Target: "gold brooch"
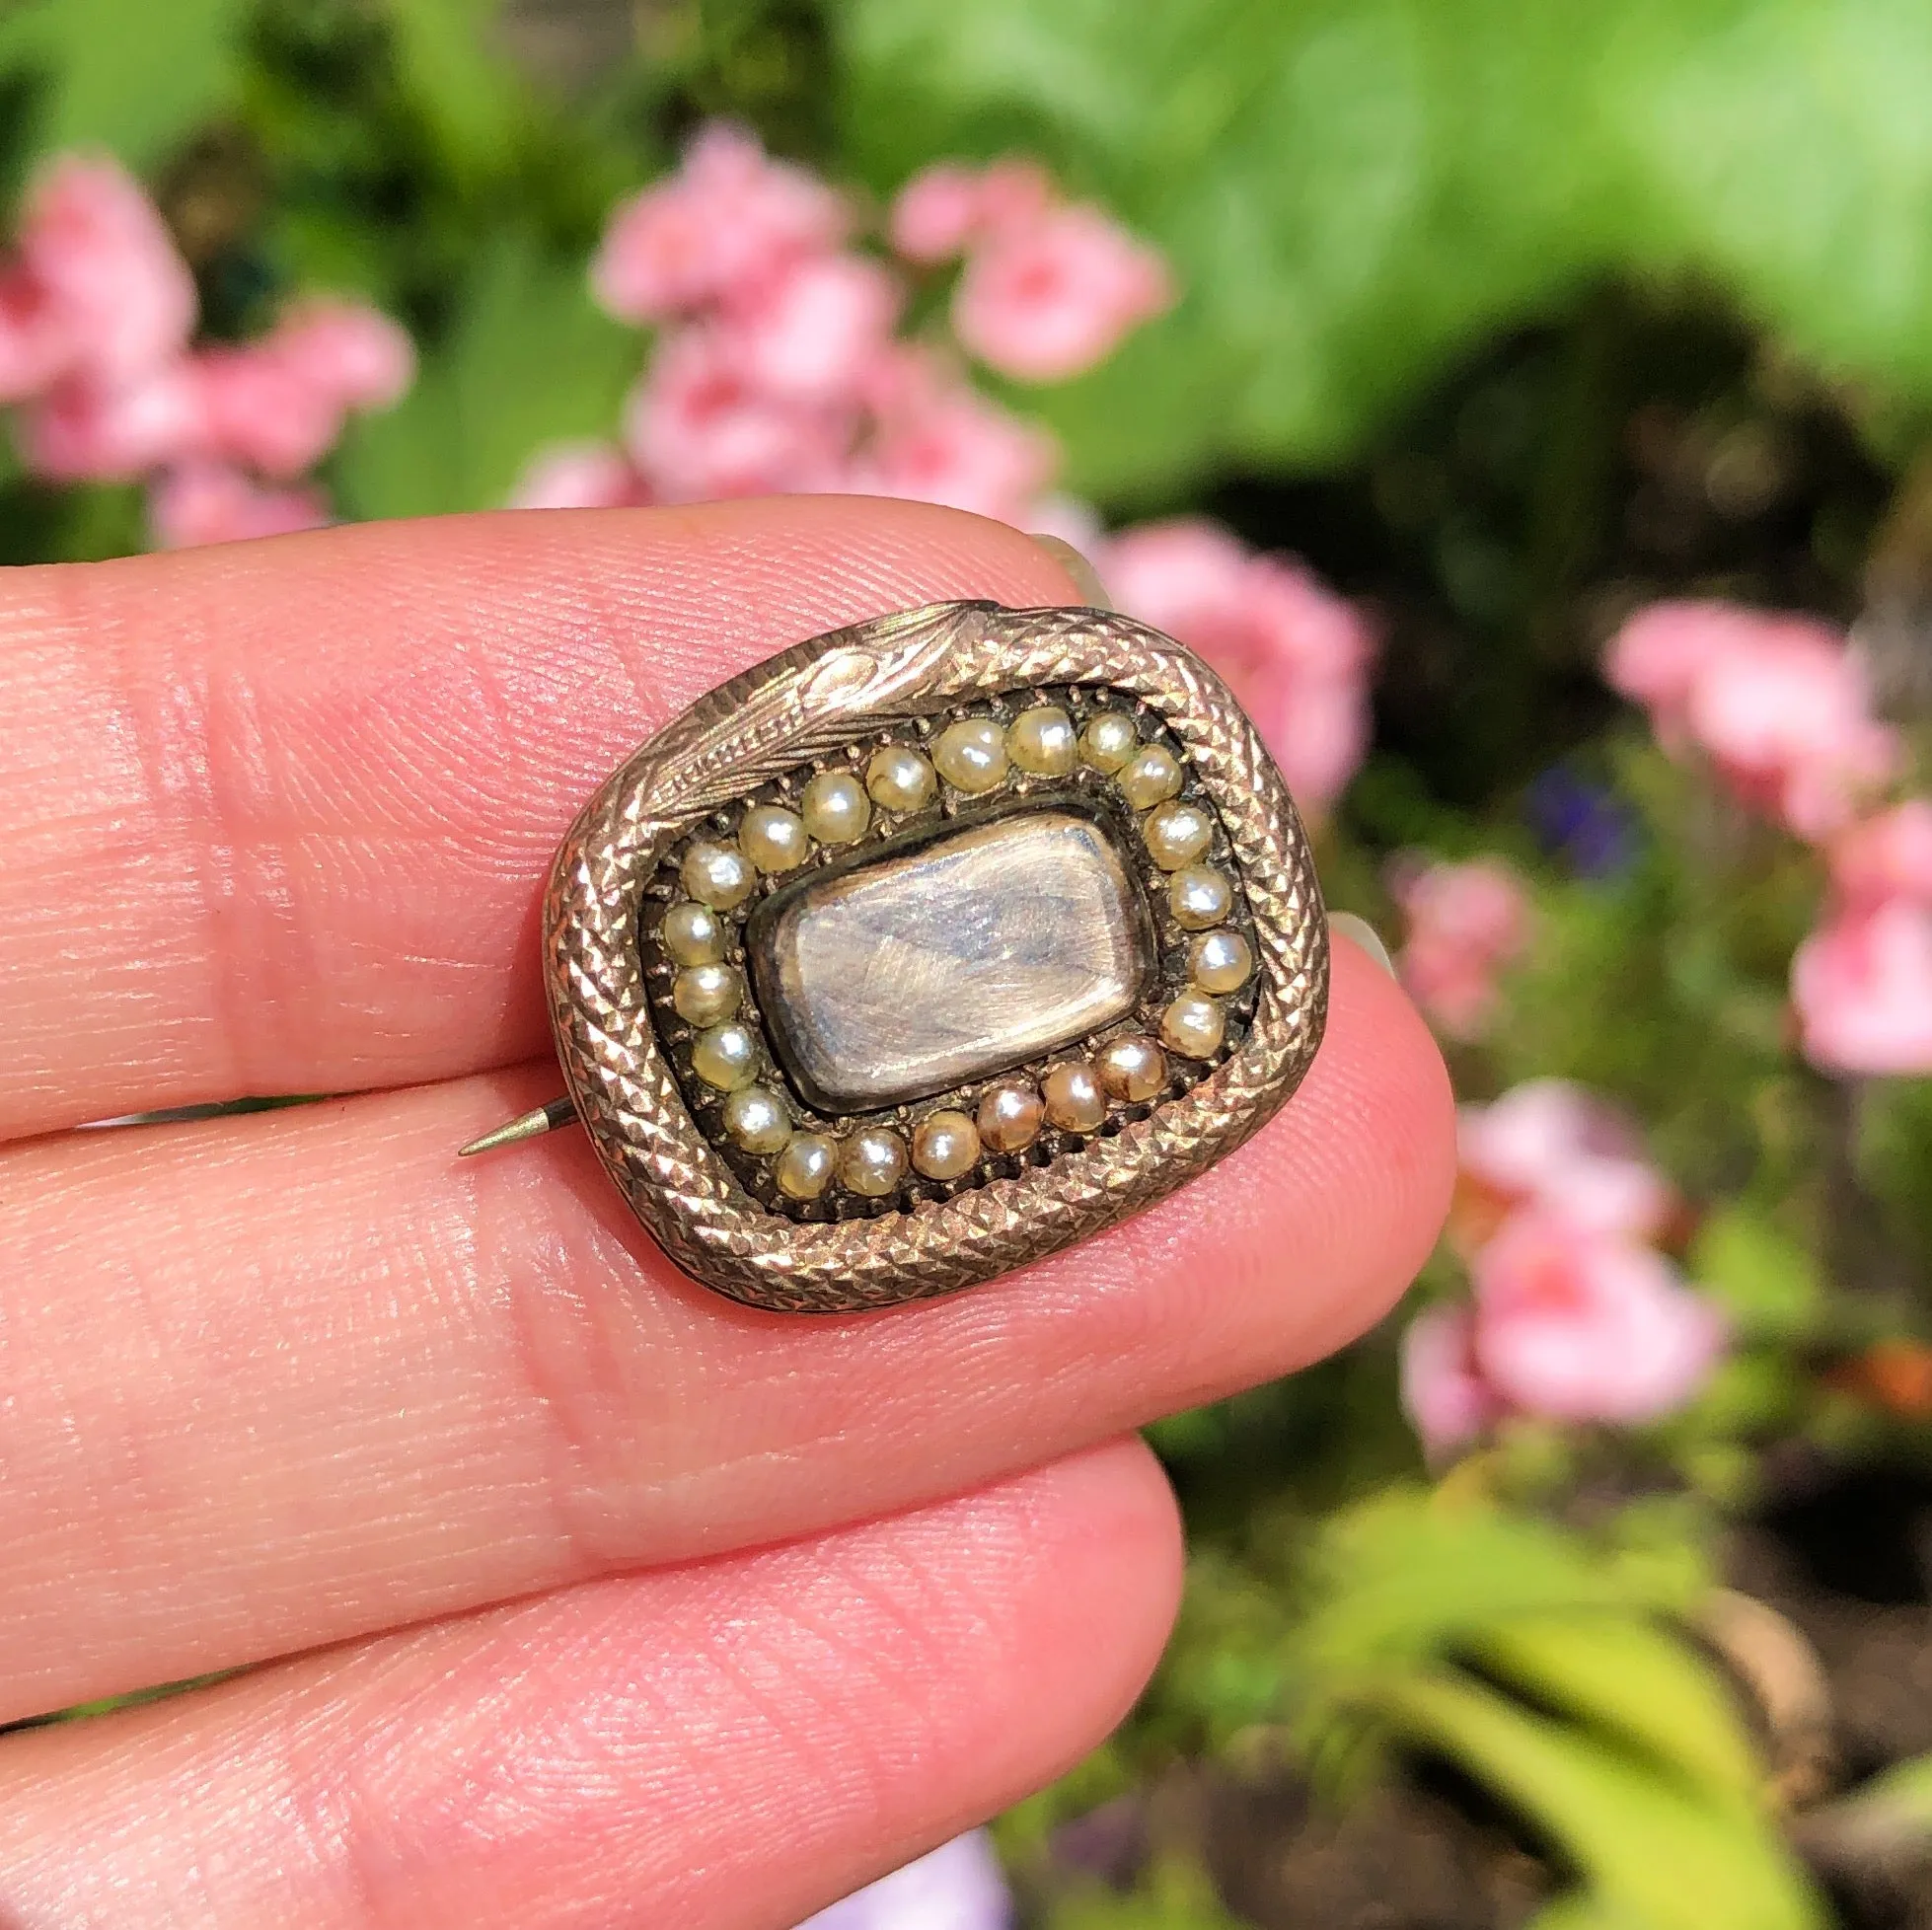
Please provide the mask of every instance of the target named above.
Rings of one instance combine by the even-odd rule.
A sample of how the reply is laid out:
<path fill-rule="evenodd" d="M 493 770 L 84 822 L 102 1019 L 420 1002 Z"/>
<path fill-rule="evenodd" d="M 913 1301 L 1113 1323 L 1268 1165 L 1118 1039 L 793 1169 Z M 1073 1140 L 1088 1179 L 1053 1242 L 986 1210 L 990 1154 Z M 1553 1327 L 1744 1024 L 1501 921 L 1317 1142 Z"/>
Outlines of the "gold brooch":
<path fill-rule="evenodd" d="M 578 1120 L 639 1222 L 682 1269 L 710 1289 L 761 1307 L 808 1312 L 872 1308 L 979 1283 L 1094 1232 L 1169 1192 L 1244 1141 L 1293 1093 L 1319 1044 L 1327 1001 L 1327 929 L 1306 839 L 1287 789 L 1253 727 L 1214 673 L 1176 641 L 1118 615 L 1084 608 L 1017 611 L 975 601 L 929 606 L 813 638 L 711 692 L 638 750 L 588 804 L 557 853 L 543 906 L 545 985 L 567 1096 L 462 1149 L 477 1153 Z"/>

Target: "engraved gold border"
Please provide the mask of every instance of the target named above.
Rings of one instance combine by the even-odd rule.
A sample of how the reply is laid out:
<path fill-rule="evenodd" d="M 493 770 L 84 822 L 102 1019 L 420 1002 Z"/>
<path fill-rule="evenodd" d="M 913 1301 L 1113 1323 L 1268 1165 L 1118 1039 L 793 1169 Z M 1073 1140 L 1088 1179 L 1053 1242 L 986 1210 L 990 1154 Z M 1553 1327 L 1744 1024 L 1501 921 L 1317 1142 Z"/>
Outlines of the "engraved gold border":
<path fill-rule="evenodd" d="M 699 1282 L 742 1302 L 779 1310 L 835 1312 L 878 1307 L 977 1284 L 1088 1235 L 1168 1193 L 1249 1138 L 1295 1090 L 1320 1043 L 1328 991 L 1328 932 L 1306 836 L 1285 785 L 1253 727 L 1219 678 L 1181 644 L 1121 615 L 1090 609 L 1012 610 L 976 601 L 935 605 L 845 629 L 797 645 L 709 693 L 638 750 L 592 797 L 558 849 L 544 900 L 545 982 L 557 1053 L 574 1103 L 601 1160 L 640 1222 L 676 1263 Z M 1254 923 L 1262 984 L 1249 1037 L 1208 1077 L 1113 1137 L 949 1199 L 878 1218 L 803 1224 L 771 1213 L 750 1197 L 691 1119 L 656 1037 L 638 950 L 640 894 L 669 847 L 706 816 L 790 768 L 884 726 L 1003 691 L 1082 683 L 1113 685 L 1142 699 L 1179 737 L 1225 824 Z"/>

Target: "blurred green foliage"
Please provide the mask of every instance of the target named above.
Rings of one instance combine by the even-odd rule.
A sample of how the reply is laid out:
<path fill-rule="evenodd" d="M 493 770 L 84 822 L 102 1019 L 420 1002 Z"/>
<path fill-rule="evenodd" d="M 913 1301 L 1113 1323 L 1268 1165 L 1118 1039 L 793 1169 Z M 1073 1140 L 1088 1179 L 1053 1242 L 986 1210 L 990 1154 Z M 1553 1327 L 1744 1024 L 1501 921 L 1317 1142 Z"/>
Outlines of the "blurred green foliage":
<path fill-rule="evenodd" d="M 20 153 L 103 145 L 138 169 L 164 162 L 185 139 L 234 107 L 241 86 L 242 44 L 252 0 L 168 0 L 162 5 L 133 4 L 133 0 L 18 0 L 0 15 L 0 70 L 16 85 L 22 113 L 14 144 Z"/>
<path fill-rule="evenodd" d="M 1171 319 L 1047 408 L 1077 453 L 1077 481 L 1103 493 L 1162 498 L 1215 464 L 1302 465 L 1344 458 L 1426 379 L 1487 333 L 1549 312 L 1609 273 L 1707 279 L 1823 370 L 1863 379 L 1916 412 L 1932 395 L 1932 155 L 1919 107 L 1932 66 L 1932 17 L 1909 0 L 1628 0 L 1585 9 L 1557 0 L 1316 0 L 1275 6 L 1197 0 L 1125 11 L 1102 0 L 834 0 L 848 70 L 846 147 L 879 186 L 935 152 L 1042 152 L 1158 239 L 1176 261 L 1190 297 Z"/>

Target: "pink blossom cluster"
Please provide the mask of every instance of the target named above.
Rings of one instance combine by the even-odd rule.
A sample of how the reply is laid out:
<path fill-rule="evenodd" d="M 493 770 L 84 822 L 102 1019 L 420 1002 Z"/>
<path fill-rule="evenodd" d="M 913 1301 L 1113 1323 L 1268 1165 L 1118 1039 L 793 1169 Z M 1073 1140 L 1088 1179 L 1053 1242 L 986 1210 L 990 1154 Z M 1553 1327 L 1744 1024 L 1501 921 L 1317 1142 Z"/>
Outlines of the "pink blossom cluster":
<path fill-rule="evenodd" d="M 1832 885 L 1823 921 L 1793 957 L 1791 991 L 1804 1052 L 1822 1070 L 1868 1076 L 1932 1073 L 1932 803 L 1916 798 L 1867 816 L 1877 795 L 1900 774 L 1906 758 L 1900 733 L 1874 715 L 1864 661 L 1836 631 L 1813 619 L 1761 613 L 1706 601 L 1655 605 L 1627 622 L 1610 646 L 1605 671 L 1614 687 L 1647 706 L 1662 742 L 1672 751 L 1701 750 L 1740 799 L 1826 852 Z"/>
<path fill-rule="evenodd" d="M 1396 967 L 1405 986 L 1438 1030 L 1462 1043 L 1482 1037 L 1497 1014 L 1500 975 L 1523 954 L 1530 939 L 1530 904 L 1524 885 L 1515 871 L 1500 859 L 1485 857 L 1462 862 L 1433 861 L 1402 854 L 1388 867 L 1388 885 L 1408 928 Z"/>
<path fill-rule="evenodd" d="M 1791 990 L 1805 1054 L 1823 1070 L 1866 1076 L 1932 1074 L 1932 801 L 1914 797 L 1861 821 L 1835 840 L 1829 850 L 1830 891 L 1824 921 L 1798 948 L 1792 963 Z"/>
<path fill-rule="evenodd" d="M 328 519 L 321 492 L 295 482 L 334 445 L 349 411 L 392 406 L 412 380 L 413 352 L 407 334 L 375 311 L 346 302 L 311 301 L 290 310 L 264 339 L 241 345 L 190 347 L 198 311 L 192 276 L 143 188 L 110 159 L 68 156 L 53 161 L 30 189 L 14 255 L 0 269 L 0 402 L 12 404 L 21 458 L 31 473 L 58 482 L 147 480 L 153 534 L 162 546 L 203 543 L 312 526 Z"/>
<path fill-rule="evenodd" d="M 782 492 L 847 491 L 942 503 L 1066 539 L 1094 559 L 1119 606 L 1191 643 L 1226 678 L 1247 705 L 1305 809 L 1323 811 L 1360 763 L 1369 735 L 1367 685 L 1375 640 L 1361 616 L 1291 559 L 1253 555 L 1228 533 L 1200 520 L 1147 526 L 1107 542 L 1088 507 L 1051 491 L 1061 455 L 1053 438 L 972 385 L 971 359 L 1016 380 L 1061 382 L 1094 366 L 1173 299 L 1161 260 L 1093 205 L 1065 200 L 1043 169 L 1024 162 L 928 168 L 905 186 L 890 208 L 886 235 L 896 262 L 862 251 L 852 206 L 815 176 L 768 156 L 745 130 L 715 123 L 698 135 L 676 174 L 626 201 L 613 216 L 590 272 L 594 296 L 614 316 L 659 330 L 651 359 L 626 405 L 621 443 L 577 442 L 539 453 L 512 497 L 522 507 L 609 507 Z M 914 275 L 959 261 L 946 337 L 910 339 L 902 334 Z"/>
<path fill-rule="evenodd" d="M 1843 829 L 1865 801 L 1895 776 L 1903 761 L 1898 733 L 1873 716 L 1868 676 L 1862 657 L 1833 627 L 1810 618 L 1758 612 L 1717 602 L 1681 601 L 1654 604 L 1626 622 L 1609 646 L 1603 669 L 1612 687 L 1646 707 L 1661 743 L 1674 754 L 1701 751 L 1743 803 L 1814 843 Z"/>
<path fill-rule="evenodd" d="M 1095 208 L 1061 201 L 1042 172 L 1012 163 L 983 171 L 933 170 L 907 185 L 888 224 L 901 261 L 860 251 L 853 208 L 810 173 L 767 156 L 750 133 L 715 123 L 697 136 L 677 173 L 619 206 L 591 266 L 592 293 L 613 316 L 660 330 L 651 360 L 626 405 L 621 447 L 584 444 L 541 454 L 515 494 L 523 506 L 595 506 L 823 490 L 901 496 L 948 504 L 1031 528 L 1063 529 L 1068 517 L 1045 494 L 1060 458 L 1053 438 L 972 387 L 955 345 L 900 337 L 913 268 L 967 252 L 952 303 L 956 342 L 1003 373 L 1057 381 L 1094 365 L 1170 299 L 1159 259 Z M 936 199 L 958 201 L 943 239 L 932 214 Z"/>
<path fill-rule="evenodd" d="M 1458 1136 L 1465 1190 L 1477 1196 L 1458 1211 L 1474 1293 L 1467 1302 L 1430 1307 L 1411 1321 L 1402 1342 L 1403 1406 L 1432 1459 L 1449 1455 L 1515 1415 L 1574 1423 L 1641 1424 L 1673 1412 L 1696 1393 L 1724 1349 L 1725 1324 L 1716 1306 L 1683 1284 L 1675 1267 L 1654 1244 L 1675 1212 L 1674 1193 L 1643 1156 L 1636 1132 L 1620 1113 L 1581 1087 L 1559 1079 L 1536 1079 L 1518 1086 L 1490 1105 L 1463 1108 Z"/>
<path fill-rule="evenodd" d="M 1171 279 L 1161 257 L 1125 234 L 1093 204 L 1061 202 L 1046 172 L 1032 163 L 1009 161 L 979 171 L 941 163 L 910 181 L 895 201 L 889 229 L 894 247 L 905 260 L 930 265 L 966 259 L 950 304 L 953 331 L 960 343 L 987 366 L 1019 381 L 1054 384 L 1074 378 L 1105 360 L 1134 328 L 1167 310 L 1174 298 Z"/>
<path fill-rule="evenodd" d="M 1315 816 L 1325 811 L 1357 769 L 1370 741 L 1368 679 L 1376 643 L 1372 630 L 1357 607 L 1331 593 L 1292 557 L 1253 554 L 1226 530 L 1202 519 L 1177 519 L 1134 527 L 1096 549 L 1099 572 L 1120 607 L 1190 645 L 1228 683 L 1268 744 L 1301 808 Z"/>

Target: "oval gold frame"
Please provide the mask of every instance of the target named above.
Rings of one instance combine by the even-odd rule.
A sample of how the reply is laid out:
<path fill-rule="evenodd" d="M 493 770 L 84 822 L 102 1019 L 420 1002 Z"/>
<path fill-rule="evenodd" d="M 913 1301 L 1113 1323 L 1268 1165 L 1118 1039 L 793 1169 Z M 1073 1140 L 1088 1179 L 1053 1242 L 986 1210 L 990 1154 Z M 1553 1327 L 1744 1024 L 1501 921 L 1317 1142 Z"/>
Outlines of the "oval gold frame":
<path fill-rule="evenodd" d="M 831 1312 L 876 1308 L 980 1283 L 1084 1237 L 1162 1197 L 1251 1137 L 1294 1092 L 1319 1046 L 1328 999 L 1328 931 L 1306 835 L 1283 779 L 1247 717 L 1215 674 L 1179 642 L 1118 614 L 1085 608 L 1019 610 L 962 601 L 887 616 L 803 642 L 710 692 L 646 743 L 592 797 L 558 849 L 543 903 L 545 983 L 559 1065 L 598 1156 L 643 1226 L 685 1273 L 733 1299 L 773 1310 Z M 951 1198 L 876 1218 L 803 1224 L 770 1212 L 748 1194 L 691 1118 L 655 1032 L 639 951 L 638 913 L 644 889 L 670 848 L 706 817 L 786 771 L 885 727 L 979 697 L 1086 682 L 1128 691 L 1159 714 L 1184 745 L 1228 836 L 1259 942 L 1260 992 L 1249 1035 L 1207 1078 L 1111 1137 Z"/>

